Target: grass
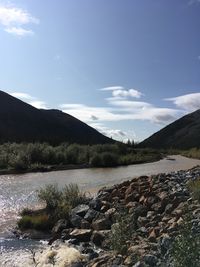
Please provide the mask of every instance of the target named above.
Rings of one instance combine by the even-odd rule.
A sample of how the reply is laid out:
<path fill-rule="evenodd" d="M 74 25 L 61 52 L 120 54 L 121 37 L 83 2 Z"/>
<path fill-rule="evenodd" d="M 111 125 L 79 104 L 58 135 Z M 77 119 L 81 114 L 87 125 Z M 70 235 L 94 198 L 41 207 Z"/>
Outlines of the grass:
<path fill-rule="evenodd" d="M 50 219 L 49 221 L 49 216 L 46 214 L 37 215 L 31 214 L 33 215 L 26 215 L 22 216 L 22 217 L 18 222 L 18 226 L 21 230 L 32 229 L 44 231 L 48 231 L 52 228 L 53 224 L 52 223 Z"/>

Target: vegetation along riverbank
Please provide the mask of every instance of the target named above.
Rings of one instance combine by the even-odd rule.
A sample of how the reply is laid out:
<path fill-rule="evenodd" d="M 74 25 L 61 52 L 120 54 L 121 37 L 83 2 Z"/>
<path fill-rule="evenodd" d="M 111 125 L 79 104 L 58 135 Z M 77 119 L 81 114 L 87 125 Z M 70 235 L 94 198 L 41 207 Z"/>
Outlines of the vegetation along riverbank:
<path fill-rule="evenodd" d="M 162 158 L 162 153 L 154 149 L 137 149 L 131 144 L 128 145 L 118 142 L 115 144 L 93 145 L 84 145 L 63 143 L 63 144 L 57 146 L 53 146 L 46 143 L 7 143 L 0 145 L 0 174 L 13 173 L 37 172 L 68 169 L 94 167 L 110 167 L 156 161 Z"/>

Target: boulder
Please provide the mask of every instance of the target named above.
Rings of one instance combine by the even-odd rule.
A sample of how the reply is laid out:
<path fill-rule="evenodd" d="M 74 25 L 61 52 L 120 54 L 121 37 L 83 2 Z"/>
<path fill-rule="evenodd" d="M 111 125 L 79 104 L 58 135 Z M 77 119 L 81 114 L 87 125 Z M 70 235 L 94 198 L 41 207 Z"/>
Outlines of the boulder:
<path fill-rule="evenodd" d="M 97 220 L 92 223 L 92 226 L 94 230 L 107 230 L 111 228 L 111 224 L 112 224 L 110 220 L 107 218 L 101 218 L 103 219 L 99 219 Z"/>
<path fill-rule="evenodd" d="M 104 242 L 105 236 L 105 235 L 99 231 L 94 231 L 91 237 L 91 241 L 97 246 L 101 247 L 103 240 Z"/>
<path fill-rule="evenodd" d="M 62 232 L 62 230 L 66 229 L 67 227 L 68 229 L 69 223 L 68 221 L 64 219 L 61 219 L 58 221 L 57 222 L 54 226 L 52 230 L 52 233 L 55 234 Z"/>
<path fill-rule="evenodd" d="M 85 215 L 84 218 L 86 220 L 89 222 L 92 222 L 93 219 L 95 219 L 95 217 L 100 213 L 98 212 L 97 211 L 93 209 L 89 209 Z"/>
<path fill-rule="evenodd" d="M 75 215 L 79 215 L 78 216 L 84 217 L 88 210 L 89 210 L 89 206 L 84 204 L 80 204 L 82 205 L 79 205 L 73 209 L 72 209 L 71 213 Z"/>
<path fill-rule="evenodd" d="M 73 238 L 77 239 L 80 242 L 89 242 L 90 240 L 90 238 L 92 234 L 92 230 L 90 229 L 75 229 L 70 233 L 70 237 Z"/>
<path fill-rule="evenodd" d="M 97 211 L 101 211 L 100 210 L 102 206 L 101 200 L 97 198 L 92 199 L 89 203 L 89 207 Z"/>
<path fill-rule="evenodd" d="M 72 225 L 77 228 L 81 228 L 81 225 L 83 218 L 78 215 L 74 214 L 71 215 L 71 220 L 70 220 Z"/>

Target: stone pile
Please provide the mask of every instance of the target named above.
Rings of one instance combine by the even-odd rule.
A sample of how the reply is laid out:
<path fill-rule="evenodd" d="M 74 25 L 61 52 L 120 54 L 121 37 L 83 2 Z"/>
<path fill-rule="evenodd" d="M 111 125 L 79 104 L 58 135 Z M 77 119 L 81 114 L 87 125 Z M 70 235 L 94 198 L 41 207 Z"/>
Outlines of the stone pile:
<path fill-rule="evenodd" d="M 78 206 L 72 210 L 70 218 L 59 220 L 54 227 L 52 231 L 54 240 L 58 238 L 78 248 L 82 253 L 87 255 L 87 261 L 73 266 L 88 266 L 92 267 L 105 266 L 113 267 L 122 266 L 132 266 L 136 267 L 149 266 L 171 266 L 169 254 L 171 244 L 174 238 L 178 233 L 181 226 L 184 220 L 184 214 L 189 210 L 193 215 L 193 219 L 197 232 L 200 225 L 200 206 L 198 202 L 192 198 L 188 189 L 187 182 L 200 178 L 200 168 L 197 167 L 188 171 L 181 171 L 168 174 L 161 174 L 153 176 L 142 176 L 108 188 L 104 188 L 99 191 L 96 197 L 89 201 L 89 203 Z M 128 249 L 125 255 L 114 254 L 110 249 L 110 235 L 112 227 L 117 223 L 121 210 L 125 210 L 129 215 L 134 225 L 134 229 L 133 234 L 127 235 L 127 239 Z"/>

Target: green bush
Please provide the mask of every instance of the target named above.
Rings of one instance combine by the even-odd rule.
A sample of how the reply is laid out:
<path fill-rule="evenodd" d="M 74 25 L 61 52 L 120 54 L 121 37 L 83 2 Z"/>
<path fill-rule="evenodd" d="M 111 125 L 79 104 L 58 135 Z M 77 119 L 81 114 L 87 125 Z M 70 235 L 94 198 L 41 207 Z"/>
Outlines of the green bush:
<path fill-rule="evenodd" d="M 62 201 L 64 204 L 65 205 L 70 206 L 72 208 L 76 207 L 77 205 L 82 204 L 88 201 L 87 200 L 86 194 L 81 192 L 77 184 L 75 184 L 71 183 L 71 184 L 65 186 L 62 191 Z"/>
<path fill-rule="evenodd" d="M 106 152 L 104 152 L 100 154 L 95 154 L 91 159 L 90 163 L 92 167 L 113 167 L 118 165 L 119 163 L 119 156 L 114 154 L 115 153 Z"/>
<path fill-rule="evenodd" d="M 44 201 L 46 203 L 46 207 L 49 211 L 53 210 L 58 207 L 60 200 L 61 202 L 62 194 L 60 190 L 59 192 L 58 186 L 55 184 L 49 184 L 39 190 L 38 191 L 38 196 L 39 200 Z"/>
<path fill-rule="evenodd" d="M 119 253 L 123 255 L 127 253 L 127 250 L 129 246 L 128 241 L 129 243 L 135 230 L 135 224 L 132 217 L 124 211 L 123 211 L 121 212 L 120 212 L 118 217 L 116 223 L 112 225 L 111 230 L 110 239 L 110 243 L 111 249 L 115 251 L 117 253 Z"/>
<path fill-rule="evenodd" d="M 192 229 L 191 218 L 187 218 L 181 229 L 180 233 L 175 239 L 172 250 L 173 262 L 175 267 L 199 267 L 200 259 L 200 238 L 199 234 L 193 232 Z"/>
<path fill-rule="evenodd" d="M 193 197 L 200 202 L 200 178 L 194 181 L 190 181 L 188 184 L 189 189 L 191 192 Z"/>

